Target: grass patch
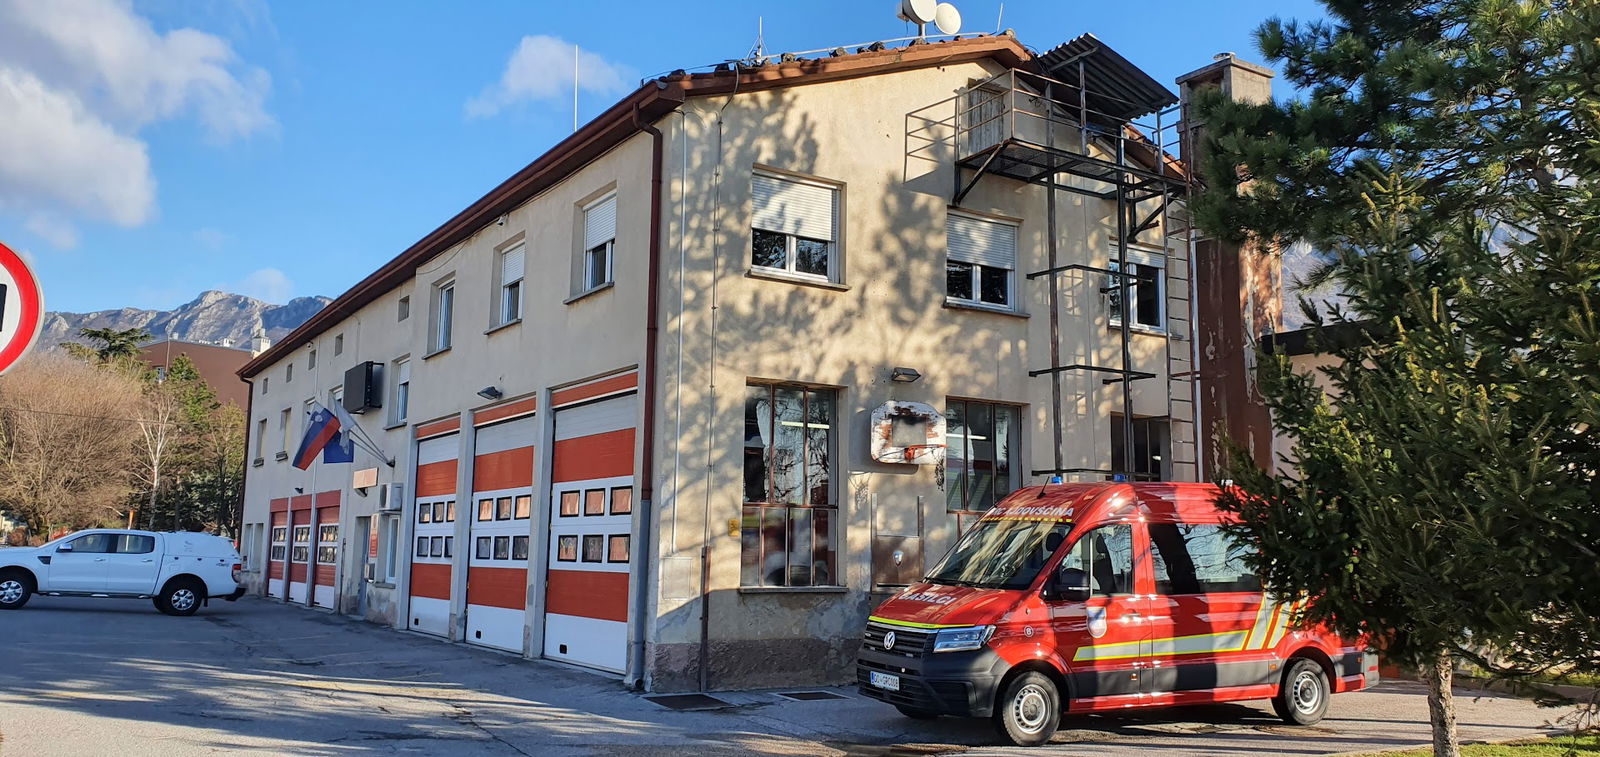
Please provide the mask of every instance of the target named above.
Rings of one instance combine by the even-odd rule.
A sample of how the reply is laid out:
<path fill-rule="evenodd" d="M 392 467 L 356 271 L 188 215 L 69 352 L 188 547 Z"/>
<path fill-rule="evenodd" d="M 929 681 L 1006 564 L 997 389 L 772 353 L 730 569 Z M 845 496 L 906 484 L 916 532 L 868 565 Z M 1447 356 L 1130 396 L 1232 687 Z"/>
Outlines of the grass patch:
<path fill-rule="evenodd" d="M 1588 735 L 1578 737 L 1564 736 L 1542 739 L 1526 740 L 1502 744 L 1482 744 L 1466 745 L 1462 747 L 1462 757 L 1562 757 L 1575 754 L 1581 757 L 1592 757 L 1600 754 L 1600 736 Z M 1383 757 L 1431 757 L 1432 749 L 1419 749 L 1401 752 L 1385 752 Z"/>

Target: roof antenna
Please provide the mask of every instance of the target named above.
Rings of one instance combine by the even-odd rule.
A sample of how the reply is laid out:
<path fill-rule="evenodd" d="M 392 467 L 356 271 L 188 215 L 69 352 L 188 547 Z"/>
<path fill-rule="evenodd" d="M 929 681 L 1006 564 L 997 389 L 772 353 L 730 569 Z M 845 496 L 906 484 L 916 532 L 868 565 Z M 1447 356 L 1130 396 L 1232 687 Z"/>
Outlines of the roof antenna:
<path fill-rule="evenodd" d="M 758 28 L 756 40 L 748 56 L 754 62 L 759 64 L 765 56 L 764 47 L 764 17 L 758 15 Z"/>
<path fill-rule="evenodd" d="M 998 35 L 1004 29 L 1003 24 L 1004 4 L 1003 2 L 999 4 L 999 12 L 997 18 L 997 22 L 995 30 L 995 34 Z"/>
<path fill-rule="evenodd" d="M 572 87 L 573 89 L 573 130 L 574 134 L 578 130 L 579 90 L 579 62 L 580 58 L 578 45 L 574 43 L 574 53 L 573 62 L 574 66 Z"/>

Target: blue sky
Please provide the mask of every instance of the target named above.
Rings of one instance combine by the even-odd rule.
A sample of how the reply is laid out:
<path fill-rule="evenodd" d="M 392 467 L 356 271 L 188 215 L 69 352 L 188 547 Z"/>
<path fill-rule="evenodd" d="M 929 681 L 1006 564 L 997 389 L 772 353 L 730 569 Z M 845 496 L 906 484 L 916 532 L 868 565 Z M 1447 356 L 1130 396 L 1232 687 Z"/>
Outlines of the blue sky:
<path fill-rule="evenodd" d="M 50 309 L 80 311 L 121 307 L 172 308 L 206 289 L 221 288 L 280 302 L 294 295 L 337 295 L 564 137 L 572 129 L 571 89 L 550 67 L 570 65 L 570 43 L 584 49 L 579 115 L 587 120 L 650 74 L 742 57 L 753 45 L 760 15 L 768 52 L 814 49 L 905 36 L 891 0 L 787 2 L 387 2 L 295 3 L 80 0 L 0 0 L 0 111 L 14 114 L 0 124 L 0 239 L 36 262 Z M 1260 61 L 1251 32 L 1266 17 L 1320 17 L 1320 6 L 1303 0 L 1093 2 L 1014 0 L 1005 4 L 1003 25 L 1040 51 L 1090 30 L 1165 84 L 1227 50 Z M 995 0 L 956 0 L 968 31 L 993 31 L 1001 5 Z"/>

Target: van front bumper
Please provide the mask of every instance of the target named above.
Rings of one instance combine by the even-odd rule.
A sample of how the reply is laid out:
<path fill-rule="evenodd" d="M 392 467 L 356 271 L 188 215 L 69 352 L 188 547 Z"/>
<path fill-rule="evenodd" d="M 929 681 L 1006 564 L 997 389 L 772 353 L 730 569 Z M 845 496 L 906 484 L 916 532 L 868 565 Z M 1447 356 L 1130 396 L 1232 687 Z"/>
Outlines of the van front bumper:
<path fill-rule="evenodd" d="M 913 658 L 876 649 L 864 643 L 858 654 L 857 667 L 858 690 L 862 695 L 891 704 L 930 713 L 969 717 L 989 717 L 993 712 L 996 690 L 1010 665 L 989 648 L 971 651 L 920 654 Z M 896 676 L 899 684 L 898 690 L 891 690 L 872 685 L 870 678 L 873 672 Z"/>

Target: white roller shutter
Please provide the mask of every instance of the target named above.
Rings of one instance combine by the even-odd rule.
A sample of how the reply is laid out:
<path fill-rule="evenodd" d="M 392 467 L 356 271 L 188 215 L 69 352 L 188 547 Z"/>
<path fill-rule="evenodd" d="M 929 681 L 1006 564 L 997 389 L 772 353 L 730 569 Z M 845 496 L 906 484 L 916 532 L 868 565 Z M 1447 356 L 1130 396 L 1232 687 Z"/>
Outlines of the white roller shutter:
<path fill-rule="evenodd" d="M 456 459 L 459 451 L 459 437 L 457 433 L 448 434 L 418 441 L 417 464 L 422 465 Z"/>
<path fill-rule="evenodd" d="M 584 214 L 585 250 L 592 249 L 616 237 L 616 199 L 613 195 L 585 209 Z"/>
<path fill-rule="evenodd" d="M 947 216 L 948 257 L 951 261 L 962 262 L 1011 270 L 1016 269 L 1017 227 L 1013 224 L 979 219 L 952 213 Z"/>
<path fill-rule="evenodd" d="M 523 245 L 520 244 L 504 252 L 502 256 L 502 264 L 501 279 L 502 285 L 518 281 L 524 277 L 525 258 Z"/>
<path fill-rule="evenodd" d="M 823 241 L 835 241 L 836 190 L 823 185 L 781 178 L 756 172 L 753 177 L 753 227 Z"/>
<path fill-rule="evenodd" d="M 474 454 L 483 455 L 523 447 L 533 446 L 537 440 L 538 428 L 534 416 L 527 416 L 522 418 L 477 428 Z"/>

